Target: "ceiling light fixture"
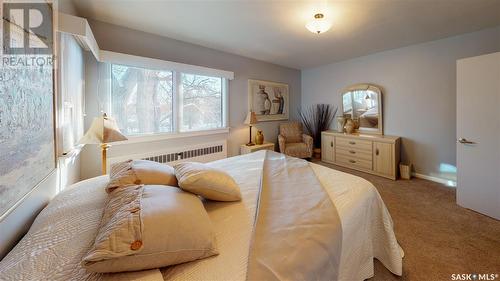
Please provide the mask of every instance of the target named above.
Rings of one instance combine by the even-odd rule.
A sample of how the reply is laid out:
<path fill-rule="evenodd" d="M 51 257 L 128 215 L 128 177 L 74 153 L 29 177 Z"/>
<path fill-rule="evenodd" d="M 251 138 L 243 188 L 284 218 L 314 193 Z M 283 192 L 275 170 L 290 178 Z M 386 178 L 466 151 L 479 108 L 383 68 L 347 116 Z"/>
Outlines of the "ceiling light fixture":
<path fill-rule="evenodd" d="M 319 34 L 328 31 L 331 27 L 331 22 L 327 20 L 323 14 L 322 13 L 318 13 L 314 15 L 314 19 L 309 22 L 305 25 L 306 28 L 313 33 Z"/>

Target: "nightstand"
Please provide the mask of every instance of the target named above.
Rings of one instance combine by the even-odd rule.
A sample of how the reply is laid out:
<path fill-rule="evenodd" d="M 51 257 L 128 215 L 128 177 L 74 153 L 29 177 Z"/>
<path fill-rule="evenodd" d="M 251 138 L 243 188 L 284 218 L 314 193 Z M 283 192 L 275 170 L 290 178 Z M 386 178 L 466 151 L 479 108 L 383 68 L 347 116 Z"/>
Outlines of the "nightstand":
<path fill-rule="evenodd" d="M 261 150 L 270 150 L 274 151 L 275 149 L 275 143 L 265 142 L 261 145 L 255 145 L 251 146 L 241 145 L 240 148 L 240 154 L 246 154 Z"/>

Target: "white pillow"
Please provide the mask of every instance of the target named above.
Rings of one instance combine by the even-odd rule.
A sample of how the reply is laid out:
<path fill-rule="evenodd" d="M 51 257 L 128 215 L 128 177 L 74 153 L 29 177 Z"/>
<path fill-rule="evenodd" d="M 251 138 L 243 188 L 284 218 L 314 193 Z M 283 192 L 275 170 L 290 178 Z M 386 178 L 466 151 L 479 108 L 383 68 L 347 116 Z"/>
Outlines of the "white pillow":
<path fill-rule="evenodd" d="M 175 172 L 178 182 L 179 187 L 184 190 L 201 196 L 208 199 L 219 201 L 237 201 L 241 200 L 241 195 L 239 187 L 231 176 L 225 172 L 201 163 L 191 162 L 184 162 L 174 166 Z"/>

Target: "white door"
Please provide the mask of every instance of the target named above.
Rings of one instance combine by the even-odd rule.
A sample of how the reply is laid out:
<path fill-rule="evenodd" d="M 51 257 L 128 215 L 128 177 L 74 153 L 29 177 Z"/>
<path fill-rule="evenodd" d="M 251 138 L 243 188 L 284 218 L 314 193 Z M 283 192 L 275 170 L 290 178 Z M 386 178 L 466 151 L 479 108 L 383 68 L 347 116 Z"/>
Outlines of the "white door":
<path fill-rule="evenodd" d="M 457 61 L 457 203 L 462 206 L 500 220 L 500 53 L 487 55 L 464 59 Z"/>

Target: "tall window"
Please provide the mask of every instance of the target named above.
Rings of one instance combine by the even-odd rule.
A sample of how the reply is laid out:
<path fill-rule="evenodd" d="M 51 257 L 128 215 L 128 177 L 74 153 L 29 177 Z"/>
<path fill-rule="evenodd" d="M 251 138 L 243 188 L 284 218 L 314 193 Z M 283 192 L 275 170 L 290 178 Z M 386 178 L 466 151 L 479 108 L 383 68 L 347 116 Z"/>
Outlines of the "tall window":
<path fill-rule="evenodd" d="M 189 131 L 204 130 L 222 127 L 222 78 L 181 73 L 181 84 L 180 93 L 182 101 L 182 123 L 180 129 L 182 131 Z"/>
<path fill-rule="evenodd" d="M 161 70 L 115 64 L 110 64 L 110 96 L 109 111 L 116 120 L 121 131 L 127 135 L 138 135 L 168 133 L 200 131 L 221 128 L 225 126 L 224 118 L 225 78 L 187 73 L 179 71 Z"/>
<path fill-rule="evenodd" d="M 173 73 L 170 71 L 153 70 L 114 64 L 111 67 L 111 114 L 116 118 L 119 128 L 124 134 L 129 135 L 173 132 Z"/>
<path fill-rule="evenodd" d="M 59 84 L 60 88 L 58 102 L 57 106 L 60 113 L 57 117 L 59 125 L 58 132 L 60 139 L 58 143 L 58 156 L 71 151 L 77 144 L 79 140 L 83 135 L 84 129 L 84 122 L 83 118 L 85 101 L 84 96 L 85 67 L 84 58 L 84 53 L 78 43 L 71 34 L 60 32 L 58 37 L 59 43 L 59 58 L 60 75 Z"/>

